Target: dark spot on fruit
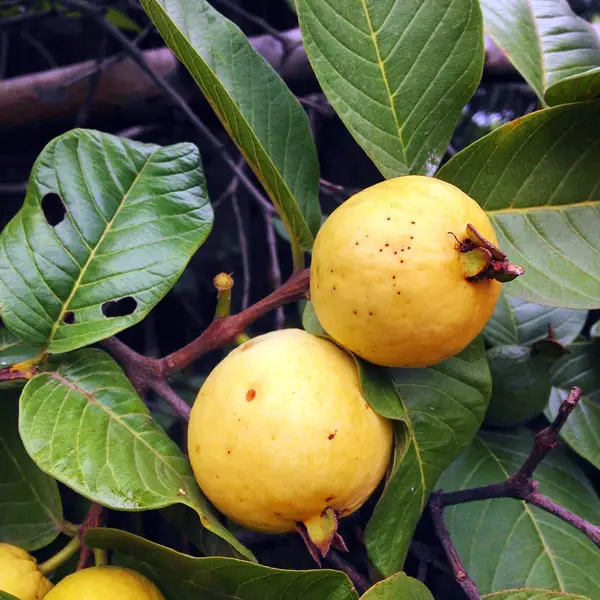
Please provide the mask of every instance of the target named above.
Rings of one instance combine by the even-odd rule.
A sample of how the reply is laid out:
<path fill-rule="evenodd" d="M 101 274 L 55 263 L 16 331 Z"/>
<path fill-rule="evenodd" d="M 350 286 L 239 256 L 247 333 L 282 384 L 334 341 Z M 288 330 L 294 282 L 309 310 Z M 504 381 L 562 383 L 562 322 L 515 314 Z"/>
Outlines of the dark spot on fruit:
<path fill-rule="evenodd" d="M 359 243 L 357 240 L 354 245 L 357 246 L 359 245 Z"/>
<path fill-rule="evenodd" d="M 55 193 L 49 193 L 42 198 L 41 205 L 42 211 L 49 225 L 53 227 L 59 224 L 64 220 L 66 213 L 66 209 L 59 195 Z"/>
<path fill-rule="evenodd" d="M 106 317 L 111 318 L 125 316 L 133 314 L 137 307 L 137 302 L 133 297 L 129 296 L 115 301 L 107 301 L 102 306 L 102 312 Z"/>
<path fill-rule="evenodd" d="M 201 445 L 197 444 L 195 446 L 195 452 L 198 453 L 200 452 L 200 446 Z"/>
<path fill-rule="evenodd" d="M 326 502 L 328 503 L 335 499 L 335 496 L 330 496 L 326 498 L 325 501 Z"/>
<path fill-rule="evenodd" d="M 381 248 L 380 247 L 379 252 L 382 252 L 384 250 Z"/>
<path fill-rule="evenodd" d="M 375 314 L 373 312 L 369 312 L 369 316 L 373 316 Z"/>
<path fill-rule="evenodd" d="M 413 225 L 417 223 L 415 221 L 411 221 L 411 225 L 412 223 Z"/>
<path fill-rule="evenodd" d="M 253 389 L 249 389 L 246 394 L 246 400 L 249 402 L 253 401 L 255 399 L 256 395 L 256 391 Z"/>
<path fill-rule="evenodd" d="M 396 279 L 396 275 L 393 275 L 392 278 L 394 281 Z"/>
<path fill-rule="evenodd" d="M 329 434 L 328 438 L 329 440 L 333 440 L 335 437 L 337 433 L 337 431 L 336 431 L 333 433 Z"/>
<path fill-rule="evenodd" d="M 227 454 L 230 455 L 231 455 L 231 450 L 227 450 Z"/>
<path fill-rule="evenodd" d="M 414 236 L 410 236 L 410 239 L 413 240 L 414 238 Z"/>
<path fill-rule="evenodd" d="M 403 248 L 402 247 L 401 252 L 404 252 L 406 250 Z"/>
<path fill-rule="evenodd" d="M 278 512 L 273 512 L 273 515 L 276 517 L 282 517 L 282 513 Z"/>
<path fill-rule="evenodd" d="M 401 292 L 399 291 L 398 290 L 397 295 L 401 295 Z"/>
<path fill-rule="evenodd" d="M 385 247 L 389 247 L 389 243 L 387 243 L 386 242 Z"/>
<path fill-rule="evenodd" d="M 410 250 L 411 248 L 411 246 L 408 246 L 407 249 Z"/>
<path fill-rule="evenodd" d="M 399 262 L 404 263 L 404 259 L 400 259 L 402 260 Z"/>
<path fill-rule="evenodd" d="M 336 286 L 334 286 L 336 285 L 332 286 L 332 291 L 336 291 Z"/>
<path fill-rule="evenodd" d="M 356 314 L 358 314 L 356 310 L 354 312 L 353 310 L 353 315 L 356 316 L 358 315 Z"/>
<path fill-rule="evenodd" d="M 390 217 L 386 217 L 386 220 L 389 221 L 392 219 Z"/>
<path fill-rule="evenodd" d="M 368 403 L 366 401 L 364 404 L 365 409 L 369 409 L 370 407 Z"/>
<path fill-rule="evenodd" d="M 398 251 L 394 251 L 394 255 L 397 255 L 398 253 Z"/>
<path fill-rule="evenodd" d="M 74 324 L 75 322 L 75 315 L 72 311 L 68 311 L 66 312 L 65 312 L 62 318 L 63 322 L 66 324 Z"/>

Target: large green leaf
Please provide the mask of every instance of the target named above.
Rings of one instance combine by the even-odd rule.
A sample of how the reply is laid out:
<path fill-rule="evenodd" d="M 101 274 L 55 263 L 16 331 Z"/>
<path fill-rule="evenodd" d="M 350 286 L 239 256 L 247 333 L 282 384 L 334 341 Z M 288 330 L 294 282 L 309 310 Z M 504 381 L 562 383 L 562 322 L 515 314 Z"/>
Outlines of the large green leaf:
<path fill-rule="evenodd" d="M 365 531 L 365 542 L 372 562 L 387 577 L 402 568 L 416 525 L 425 507 L 429 494 L 443 470 L 471 441 L 482 422 L 490 395 L 491 381 L 482 338 L 479 338 L 460 354 L 434 367 L 419 369 L 396 369 L 391 372 L 405 412 L 408 435 L 403 454 L 396 454 L 392 471 L 385 488 Z"/>
<path fill-rule="evenodd" d="M 68 355 L 52 369 L 37 375 L 28 382 L 21 394 L 19 428 L 26 450 L 40 468 L 87 498 L 114 509 L 135 511 L 161 508 L 180 503 L 195 509 L 203 526 L 226 540 L 245 556 L 253 557 L 221 524 L 199 489 L 187 460 L 179 448 L 155 422 L 123 372 L 108 354 L 96 349 L 87 349 Z"/>
<path fill-rule="evenodd" d="M 488 212 L 498 234 L 500 246 L 512 260 L 525 268 L 525 275 L 506 285 L 506 293 L 534 302 L 555 306 L 586 309 L 600 306 L 600 201 L 600 101 L 554 107 L 533 113 L 503 126 L 458 153 L 439 172 L 439 177 L 456 185 L 476 200 Z"/>
<path fill-rule="evenodd" d="M 0 591 L 0 600 L 20 600 L 14 596 L 13 595 L 6 592 Z"/>
<path fill-rule="evenodd" d="M 51 353 L 67 352 L 105 338 L 142 320 L 150 310 L 169 290 L 181 274 L 190 258 L 206 238 L 212 226 L 213 212 L 207 198 L 204 176 L 197 147 L 187 143 L 162 148 L 94 131 L 74 130 L 54 140 L 42 151 L 33 168 L 24 205 L 0 235 L 0 297 L 3 321 L 15 334 L 32 344 L 45 345 Z"/>
<path fill-rule="evenodd" d="M 42 347 L 29 344 L 21 340 L 16 336 L 6 327 L 0 327 L 0 370 L 16 363 L 30 359 L 34 357 L 40 353 Z"/>
<path fill-rule="evenodd" d="M 218 117 L 264 187 L 297 243 L 304 248 L 310 248 L 320 224 L 320 209 L 318 201 L 319 168 L 316 150 L 306 115 L 297 99 L 263 58 L 255 51 L 239 28 L 219 13 L 204 0 L 142 0 L 141 3 L 166 42 L 194 78 Z"/>
<path fill-rule="evenodd" d="M 506 590 L 489 594 L 483 596 L 483 600 L 591 600 L 581 595 L 577 595 L 561 592 L 554 592 L 544 589 L 522 588 L 520 589 Z"/>
<path fill-rule="evenodd" d="M 450 534 L 466 570 L 476 583 L 481 593 L 485 593 L 518 587 L 534 587 L 581 594 L 595 600 L 600 599 L 600 554 L 595 546 L 586 536 L 549 513 L 513 499 L 492 499 L 447 508 L 445 515 Z M 505 433 L 481 433 L 469 448 L 443 475 L 440 485 L 445 491 L 485 485 L 503 480 L 518 470 L 530 452 L 535 435 L 528 430 L 520 429 Z M 539 490 L 566 508 L 595 523 L 600 522 L 600 502 L 591 483 L 559 447 L 551 452 L 536 470 L 535 478 L 540 482 Z"/>
<path fill-rule="evenodd" d="M 324 93 L 351 133 L 385 177 L 401 176 L 410 173 L 432 173 L 441 160 L 465 104 L 476 89 L 481 77 L 484 56 L 481 12 L 477 0 L 300 0 L 296 0 L 302 34 L 307 54 Z"/>
<path fill-rule="evenodd" d="M 573 344 L 570 348 L 570 352 L 557 362 L 553 369 L 552 380 L 554 386 L 546 412 L 546 416 L 550 419 L 555 419 L 561 404 L 572 386 L 579 386 L 584 391 L 578 405 L 571 414 L 560 432 L 562 439 L 576 452 L 595 466 L 600 469 L 600 340 L 594 342 Z"/>
<path fill-rule="evenodd" d="M 432 594 L 425 585 L 418 580 L 408 576 L 401 572 L 379 582 L 369 589 L 361 598 L 365 600 L 397 600 L 400 598 L 403 600 L 434 600 Z"/>
<path fill-rule="evenodd" d="M 63 518 L 61 501 L 56 481 L 38 468 L 26 452 L 18 433 L 18 394 L 3 392 L 0 401 L 0 541 L 16 545 L 30 551 L 44 547 L 55 539 L 61 530 Z"/>
<path fill-rule="evenodd" d="M 486 31 L 528 82 L 541 100 L 553 105 L 580 100 L 592 99 L 600 94 L 600 43 L 596 32 L 590 24 L 574 14 L 566 0 L 481 0 Z"/>
<path fill-rule="evenodd" d="M 117 556 L 118 563 L 140 571 L 157 584 L 168 600 L 357 600 L 358 596 L 347 576 L 339 571 L 325 570 L 297 571 L 276 569 L 234 559 L 221 557 L 197 558 L 180 553 L 121 530 L 111 529 L 93 529 L 86 532 L 85 541 L 89 546 L 113 551 Z"/>
<path fill-rule="evenodd" d="M 574 341 L 584 327 L 587 316 L 587 311 L 575 310 L 544 306 L 508 296 L 504 287 L 492 317 L 483 331 L 486 342 L 491 346 L 508 345 L 519 345 L 528 346 L 548 336 L 548 326 L 552 327 L 558 341 L 566 346 Z"/>

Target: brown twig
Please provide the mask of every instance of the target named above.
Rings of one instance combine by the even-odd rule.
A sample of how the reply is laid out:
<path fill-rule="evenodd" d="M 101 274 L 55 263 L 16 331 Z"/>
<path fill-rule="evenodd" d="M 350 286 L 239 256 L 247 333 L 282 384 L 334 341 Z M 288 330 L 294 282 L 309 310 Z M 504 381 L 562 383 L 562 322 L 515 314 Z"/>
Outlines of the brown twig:
<path fill-rule="evenodd" d="M 141 398 L 150 388 L 168 402 L 177 415 L 185 420 L 189 420 L 190 406 L 180 398 L 167 381 L 168 376 L 184 368 L 206 353 L 232 341 L 256 320 L 275 308 L 302 298 L 309 287 L 309 270 L 307 269 L 293 275 L 285 284 L 269 295 L 238 314 L 215 319 L 201 335 L 188 345 L 163 358 L 148 357 L 138 353 L 115 337 L 109 338 L 100 343 L 122 366 Z"/>
<path fill-rule="evenodd" d="M 354 565 L 342 557 L 336 550 L 330 549 L 325 560 L 337 569 L 345 573 L 352 582 L 359 593 L 362 595 L 371 587 L 371 583 L 368 579 L 358 572 Z"/>
<path fill-rule="evenodd" d="M 451 539 L 443 518 L 444 504 L 441 499 L 441 493 L 433 493 L 429 501 L 429 507 L 435 530 L 445 552 L 452 571 L 457 582 L 461 587 L 469 600 L 481 600 L 481 596 L 474 581 L 469 576 L 460 559 Z"/>
<path fill-rule="evenodd" d="M 92 554 L 92 549 L 88 548 L 83 542 L 85 532 L 87 529 L 96 528 L 102 526 L 104 514 L 104 507 L 96 503 L 92 503 L 78 533 L 82 542 L 79 559 L 76 568 L 76 572 L 86 567 Z"/>
<path fill-rule="evenodd" d="M 574 386 L 562 404 L 556 417 L 552 423 L 537 434 L 532 449 L 519 470 L 505 481 L 485 486 L 449 492 L 436 492 L 431 495 L 429 505 L 435 529 L 457 581 L 470 599 L 478 600 L 480 596 L 466 572 L 458 556 L 443 520 L 443 512 L 445 507 L 469 502 L 502 498 L 511 498 L 520 500 L 544 510 L 576 528 L 590 539 L 596 546 L 600 547 L 600 525 L 596 525 L 575 514 L 538 491 L 538 482 L 532 479 L 537 467 L 546 456 L 558 443 L 559 432 L 581 398 L 582 390 Z"/>

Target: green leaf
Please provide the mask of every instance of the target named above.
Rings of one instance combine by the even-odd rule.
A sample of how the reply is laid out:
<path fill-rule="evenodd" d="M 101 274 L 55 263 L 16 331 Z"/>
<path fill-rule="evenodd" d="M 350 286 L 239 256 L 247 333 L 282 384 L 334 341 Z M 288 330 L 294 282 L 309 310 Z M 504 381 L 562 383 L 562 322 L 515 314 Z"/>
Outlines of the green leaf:
<path fill-rule="evenodd" d="M 485 417 L 485 424 L 496 427 L 511 427 L 524 424 L 536 416 L 542 413 L 547 404 L 551 389 L 550 372 L 552 362 L 538 354 L 532 354 L 531 349 L 521 346 L 507 345 L 493 347 L 487 354 L 492 378 L 492 393 L 488 410 Z"/>
<path fill-rule="evenodd" d="M 41 471 L 27 454 L 18 433 L 18 394 L 3 392 L 0 403 L 0 541 L 18 546 L 29 551 L 37 550 L 51 543 L 60 533 L 63 520 L 62 505 L 56 481 Z"/>
<path fill-rule="evenodd" d="M 13 595 L 6 592 L 0 591 L 0 600 L 20 600 L 14 596 Z"/>
<path fill-rule="evenodd" d="M 405 411 L 409 436 L 402 456 L 396 456 L 390 477 L 365 531 L 365 541 L 370 559 L 384 576 L 389 576 L 402 568 L 417 523 L 425 507 L 429 495 L 441 473 L 470 442 L 480 426 L 487 407 L 491 387 L 490 374 L 481 336 L 460 354 L 434 367 L 419 369 L 393 369 L 392 375 Z"/>
<path fill-rule="evenodd" d="M 104 15 L 106 21 L 125 31 L 130 31 L 135 33 L 139 33 L 143 30 L 136 22 L 128 17 L 123 11 L 113 8 L 109 8 Z"/>
<path fill-rule="evenodd" d="M 600 215 L 600 101 L 562 106 L 535 112 L 505 125 L 456 154 L 437 174 L 440 178 L 456 185 L 473 198 L 487 211 L 498 234 L 500 247 L 508 254 L 511 261 L 524 267 L 525 275 L 506 285 L 506 293 L 533 302 L 561 307 L 586 309 L 600 306 Z"/>
<path fill-rule="evenodd" d="M 297 244 L 304 248 L 310 248 L 320 224 L 320 210 L 318 198 L 319 168 L 317 153 L 306 115 L 297 99 L 263 58 L 255 51 L 242 31 L 203 0 L 142 0 L 142 5 L 158 29 L 167 44 L 192 75 L 223 125 L 264 187 Z"/>
<path fill-rule="evenodd" d="M 188 461 L 179 448 L 155 422 L 123 372 L 110 356 L 100 350 L 88 349 L 67 355 L 51 370 L 38 374 L 27 383 L 21 395 L 19 428 L 26 450 L 40 468 L 85 497 L 113 509 L 137 511 L 162 508 L 175 504 L 186 504 L 197 513 L 204 527 L 223 538 L 248 558 L 253 556 L 220 523 L 208 502 L 199 490 Z"/>
<path fill-rule="evenodd" d="M 595 545 L 583 534 L 551 514 L 514 499 L 493 499 L 450 507 L 445 511 L 446 522 L 452 539 L 466 570 L 476 583 L 481 594 L 515 587 L 536 587 L 568 592 L 597 598 L 600 587 L 600 556 Z M 528 456 L 535 436 L 526 428 L 502 433 L 481 433 L 469 448 L 443 475 L 440 485 L 445 491 L 486 485 L 504 480 L 518 469 Z M 540 483 L 539 491 L 578 515 L 594 523 L 600 521 L 600 502 L 591 484 L 577 466 L 570 461 L 562 449 L 557 448 L 545 458 L 536 471 L 535 477 Z"/>
<path fill-rule="evenodd" d="M 600 93 L 600 44 L 595 30 L 590 24 L 574 14 L 566 0 L 481 0 L 486 31 L 534 90 L 540 99 L 552 105 L 592 99 Z"/>
<path fill-rule="evenodd" d="M 579 386 L 583 391 L 583 396 L 563 427 L 560 432 L 561 438 L 577 453 L 596 467 L 600 469 L 600 340 L 589 343 L 580 343 L 572 345 L 568 354 L 555 364 L 552 373 L 552 382 L 555 387 L 552 392 L 546 413 L 547 418 L 552 420 L 557 416 L 559 408 L 572 386 Z"/>
<path fill-rule="evenodd" d="M 42 151 L 33 168 L 24 205 L 0 235 L 0 298 L 4 323 L 18 336 L 34 345 L 45 345 L 50 353 L 60 353 L 82 347 L 112 335 L 142 320 L 178 279 L 191 257 L 207 237 L 212 226 L 213 212 L 207 197 L 204 177 L 197 148 L 189 142 L 163 148 L 94 131 L 74 130 L 55 139 Z M 125 310 L 125 316 L 105 316 L 103 311 L 112 310 Z M 45 209 L 55 226 L 45 218 Z"/>
<path fill-rule="evenodd" d="M 16 363 L 24 361 L 32 358 L 39 354 L 41 350 L 41 346 L 35 346 L 21 340 L 6 327 L 0 327 L 0 369 L 3 369 Z"/>
<path fill-rule="evenodd" d="M 474 92 L 481 78 L 484 56 L 481 12 L 477 0 L 303 0 L 296 0 L 303 39 L 307 54 L 324 93 L 352 135 L 386 178 L 415 173 L 432 174 L 442 158 L 466 103 Z"/>
<path fill-rule="evenodd" d="M 418 580 L 408 576 L 404 573 L 398 573 L 386 579 L 377 583 L 366 592 L 361 598 L 365 600 L 397 600 L 400 598 L 403 600 L 434 600 L 433 596 L 426 586 Z"/>
<path fill-rule="evenodd" d="M 345 573 L 325 569 L 308 571 L 280 570 L 230 558 L 197 558 L 180 553 L 121 530 L 111 529 L 93 529 L 86 532 L 85 543 L 93 547 L 113 551 L 117 556 L 118 563 L 141 572 L 155 582 L 169 600 L 271 600 L 357 600 L 358 596 Z"/>
<path fill-rule="evenodd" d="M 560 592 L 553 592 L 545 589 L 524 588 L 520 589 L 506 590 L 489 594 L 483 596 L 483 600 L 592 600 L 584 596 L 571 594 Z"/>
<path fill-rule="evenodd" d="M 506 295 L 507 288 L 504 287 L 492 317 L 484 329 L 484 335 L 486 343 L 492 346 L 509 345 L 518 345 L 529 346 L 535 342 L 547 338 L 549 325 L 554 331 L 557 341 L 564 345 L 568 345 L 574 341 L 583 329 L 587 316 L 587 311 L 575 310 L 544 306 Z"/>

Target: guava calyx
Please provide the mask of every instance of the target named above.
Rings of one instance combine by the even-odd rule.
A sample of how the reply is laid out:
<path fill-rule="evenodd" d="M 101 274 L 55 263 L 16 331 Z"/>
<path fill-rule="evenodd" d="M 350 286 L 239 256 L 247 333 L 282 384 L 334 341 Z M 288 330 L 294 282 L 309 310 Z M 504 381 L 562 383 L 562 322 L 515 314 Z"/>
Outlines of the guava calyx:
<path fill-rule="evenodd" d="M 338 519 L 335 511 L 331 508 L 327 508 L 321 515 L 310 518 L 297 524 L 297 530 L 306 545 L 308 550 L 312 557 L 319 566 L 321 565 L 321 557 L 325 558 L 332 546 L 337 549 L 344 552 L 348 552 L 348 549 L 342 537 L 338 532 Z"/>
<path fill-rule="evenodd" d="M 546 337 L 533 343 L 530 352 L 532 357 L 538 357 L 550 363 L 553 363 L 565 354 L 569 352 L 568 348 L 563 345 L 556 337 L 553 327 L 548 324 L 548 333 Z"/>
<path fill-rule="evenodd" d="M 458 244 L 457 248 L 460 253 L 466 280 L 475 282 L 485 279 L 494 279 L 500 282 L 505 283 L 513 280 L 524 273 L 524 269 L 518 265 L 509 262 L 507 256 L 497 247 L 480 234 L 472 224 L 467 224 L 466 231 L 466 238 L 462 241 L 457 240 Z"/>

